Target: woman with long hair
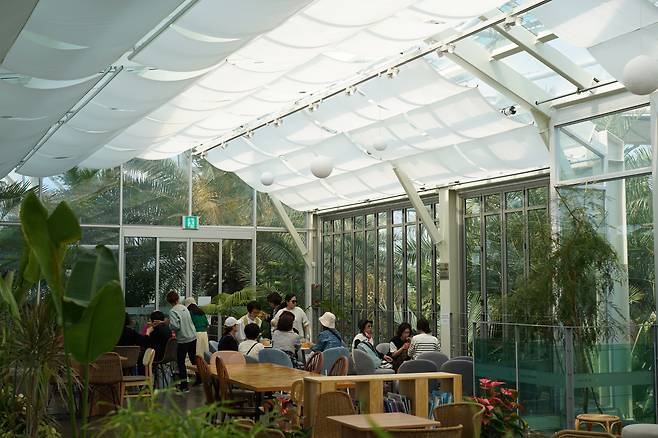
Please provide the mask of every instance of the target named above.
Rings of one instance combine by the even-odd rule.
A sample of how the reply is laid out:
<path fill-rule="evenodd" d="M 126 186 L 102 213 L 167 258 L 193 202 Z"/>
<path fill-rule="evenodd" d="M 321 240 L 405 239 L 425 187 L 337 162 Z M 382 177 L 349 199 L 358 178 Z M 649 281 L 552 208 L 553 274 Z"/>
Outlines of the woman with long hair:
<path fill-rule="evenodd" d="M 196 355 L 204 358 L 204 353 L 209 352 L 209 342 L 207 330 L 209 325 L 207 317 L 205 313 L 196 303 L 195 299 L 192 297 L 187 297 L 184 301 L 184 303 L 191 315 L 192 321 L 195 327 L 197 339 L 196 350 Z"/>

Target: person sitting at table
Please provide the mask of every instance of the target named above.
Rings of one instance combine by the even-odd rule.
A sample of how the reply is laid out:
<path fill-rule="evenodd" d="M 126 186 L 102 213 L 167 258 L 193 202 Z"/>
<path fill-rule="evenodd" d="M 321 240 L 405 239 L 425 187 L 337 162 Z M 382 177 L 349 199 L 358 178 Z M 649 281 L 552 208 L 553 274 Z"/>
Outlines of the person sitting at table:
<path fill-rule="evenodd" d="M 305 312 L 299 307 L 297 307 L 297 299 L 295 294 L 289 294 L 285 296 L 286 308 L 279 310 L 272 321 L 272 326 L 278 330 L 278 320 L 283 312 L 287 311 L 293 314 L 295 318 L 293 325 L 299 335 L 306 339 L 310 339 L 309 321 Z"/>
<path fill-rule="evenodd" d="M 141 335 L 131 327 L 130 328 L 132 321 L 130 316 L 126 311 L 125 315 L 123 331 L 116 345 L 119 346 L 144 346 L 146 342 L 146 337 Z"/>
<path fill-rule="evenodd" d="M 237 339 L 241 342 L 247 339 L 244 330 L 247 325 L 253 323 L 257 325 L 260 331 L 260 329 L 262 322 L 261 318 L 259 316 L 261 313 L 261 308 L 260 304 L 256 301 L 252 301 L 247 304 L 247 313 L 238 320 L 238 335 Z"/>
<path fill-rule="evenodd" d="M 272 346 L 281 350 L 289 354 L 294 364 L 298 361 L 297 351 L 301 343 L 301 337 L 293 327 L 295 318 L 295 316 L 292 312 L 284 311 L 279 316 L 277 325 L 277 329 L 272 336 Z"/>
<path fill-rule="evenodd" d="M 372 352 L 383 361 L 391 363 L 393 359 L 389 356 L 378 352 L 375 347 L 372 335 L 372 327 L 373 321 L 365 319 L 358 322 L 359 331 L 352 341 L 352 349 L 358 349 L 360 344 L 364 344 L 360 349 L 370 354 Z"/>
<path fill-rule="evenodd" d="M 245 355 L 258 359 L 260 351 L 265 348 L 262 344 L 257 341 L 260 334 L 260 328 L 256 323 L 251 323 L 244 326 L 244 331 L 246 339 L 239 344 L 239 351 Z"/>
<path fill-rule="evenodd" d="M 169 326 L 165 322 L 165 316 L 163 312 L 159 311 L 155 311 L 150 314 L 150 324 L 147 324 L 145 348 L 152 348 L 155 350 L 154 361 L 159 361 L 163 358 L 168 340 L 172 337 L 172 331 Z"/>
<path fill-rule="evenodd" d="M 344 345 L 341 335 L 335 328 L 336 318 L 334 314 L 330 312 L 326 312 L 318 318 L 321 325 L 321 331 L 318 336 L 318 342 L 310 348 L 314 352 L 322 352 L 330 348 L 339 347 L 343 347 Z"/>
<path fill-rule="evenodd" d="M 207 317 L 205 313 L 196 303 L 194 297 L 187 297 L 184 301 L 184 305 L 188 308 L 194 325 L 196 330 L 197 343 L 196 346 L 196 356 L 204 357 L 205 353 L 209 353 L 209 342 L 207 330 L 208 326 L 209 326 Z"/>
<path fill-rule="evenodd" d="M 410 348 L 409 346 L 408 354 L 412 359 L 416 359 L 421 354 L 425 352 L 439 351 L 440 347 L 440 344 L 438 340 L 435 336 L 431 335 L 431 331 L 429 322 L 426 318 L 422 318 L 417 321 L 417 329 L 419 333 L 412 338 Z"/>
<path fill-rule="evenodd" d="M 285 308 L 285 304 L 282 301 L 280 294 L 276 292 L 271 292 L 273 293 L 268 294 L 266 298 L 268 303 L 272 310 L 271 314 L 266 318 L 267 326 L 263 331 L 263 336 L 269 339 L 272 337 L 272 333 L 275 329 L 272 323 L 273 318 L 281 309 Z"/>
<path fill-rule="evenodd" d="M 228 317 L 224 322 L 223 334 L 218 344 L 217 351 L 239 351 L 239 347 L 238 342 L 236 338 L 238 329 L 238 322 L 236 318 L 232 317 Z"/>
<path fill-rule="evenodd" d="M 396 334 L 390 341 L 389 346 L 389 356 L 391 356 L 393 360 L 392 365 L 394 370 L 397 371 L 401 364 L 405 361 L 410 359 L 408 352 L 411 340 L 412 327 L 409 323 L 403 322 L 397 327 Z"/>

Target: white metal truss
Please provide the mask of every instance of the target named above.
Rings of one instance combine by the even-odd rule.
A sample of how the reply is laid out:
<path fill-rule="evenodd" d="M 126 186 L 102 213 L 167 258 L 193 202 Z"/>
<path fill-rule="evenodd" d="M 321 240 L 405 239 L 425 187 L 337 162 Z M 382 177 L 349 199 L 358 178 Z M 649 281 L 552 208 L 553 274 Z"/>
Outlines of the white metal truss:
<path fill-rule="evenodd" d="M 272 196 L 270 196 L 273 206 L 284 223 L 285 227 L 290 234 L 293 240 L 303 257 L 306 264 L 309 269 L 313 267 L 313 258 L 311 254 L 301 238 L 301 237 L 295 228 L 283 205 L 279 200 Z"/>

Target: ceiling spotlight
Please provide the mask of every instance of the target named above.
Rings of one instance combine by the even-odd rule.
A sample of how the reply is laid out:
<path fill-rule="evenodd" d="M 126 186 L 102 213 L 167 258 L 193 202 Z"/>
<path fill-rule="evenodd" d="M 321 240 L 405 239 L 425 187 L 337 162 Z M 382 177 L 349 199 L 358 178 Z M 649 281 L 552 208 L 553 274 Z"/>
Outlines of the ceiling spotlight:
<path fill-rule="evenodd" d="M 312 112 L 316 111 L 319 107 L 319 102 L 314 102 L 310 104 L 309 103 L 308 109 L 311 113 Z"/>
<path fill-rule="evenodd" d="M 455 45 L 453 44 L 445 44 L 444 46 L 443 44 L 439 50 L 440 54 L 444 54 L 446 53 L 453 54 L 455 51 Z"/>
<path fill-rule="evenodd" d="M 223 143 L 220 143 L 219 147 L 224 150 L 227 148 L 228 144 L 225 142 L 221 142 Z"/>
<path fill-rule="evenodd" d="M 397 67 L 393 67 L 388 69 L 386 75 L 387 73 L 388 78 L 392 79 L 396 77 L 397 76 L 399 72 L 399 68 Z"/>
<path fill-rule="evenodd" d="M 513 104 L 512 106 L 507 107 L 500 110 L 501 113 L 506 116 L 511 116 L 516 114 L 517 112 L 516 108 Z"/>
<path fill-rule="evenodd" d="M 254 134 L 252 130 L 250 130 L 245 132 L 244 137 L 248 138 L 250 138 L 248 139 L 253 138 Z"/>
<path fill-rule="evenodd" d="M 282 120 L 279 118 L 278 118 L 273 121 L 273 125 L 276 127 L 280 127 L 282 124 Z"/>
<path fill-rule="evenodd" d="M 204 150 L 200 154 L 200 158 L 203 159 L 207 159 L 208 153 L 208 152 Z"/>
<path fill-rule="evenodd" d="M 356 91 L 356 87 L 352 86 L 350 86 L 346 88 L 345 92 L 347 96 L 352 96 Z"/>

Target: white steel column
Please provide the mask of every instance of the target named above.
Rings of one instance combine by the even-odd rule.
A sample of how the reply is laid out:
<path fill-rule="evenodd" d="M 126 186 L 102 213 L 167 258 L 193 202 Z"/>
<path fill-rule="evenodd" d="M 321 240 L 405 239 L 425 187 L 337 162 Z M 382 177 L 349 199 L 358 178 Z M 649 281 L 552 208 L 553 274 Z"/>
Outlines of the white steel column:
<path fill-rule="evenodd" d="M 652 157 L 652 178 L 653 188 L 652 192 L 653 200 L 653 218 L 654 240 L 654 255 L 658 253 L 658 239 L 655 238 L 656 230 L 658 230 L 658 190 L 656 190 L 656 181 L 658 181 L 658 92 L 654 92 L 651 97 L 651 137 L 653 154 Z M 654 282 L 654 302 L 655 310 L 658 310 L 658 283 Z M 658 257 L 654 256 L 654 272 L 658 274 Z"/>
<path fill-rule="evenodd" d="M 306 312 L 310 322 L 309 327 L 309 340 L 313 339 L 313 335 L 312 331 L 313 327 L 313 319 L 312 302 L 313 298 L 312 294 L 313 290 L 313 285 L 315 282 L 318 263 L 312 261 L 311 265 L 306 265 L 305 274 L 305 304 L 307 308 Z M 307 246 L 308 256 L 312 259 L 316 252 L 317 226 L 318 223 L 317 216 L 306 212 L 306 228 L 310 230 L 307 233 Z"/>
<path fill-rule="evenodd" d="M 437 245 L 441 243 L 442 237 L 437 227 L 436 227 L 429 211 L 422 201 L 409 177 L 400 169 L 394 166 L 393 170 L 396 176 L 406 193 L 408 197 L 423 225 L 427 230 L 432 240 L 433 244 Z"/>
<path fill-rule="evenodd" d="M 438 189 L 439 199 L 439 221 L 442 238 L 437 248 L 439 256 L 439 286 L 440 308 L 440 331 L 441 351 L 450 356 L 455 352 L 459 353 L 458 346 L 454 338 L 460 334 L 460 271 L 459 248 L 459 236 L 457 220 L 457 195 L 455 191 L 447 188 Z"/>

